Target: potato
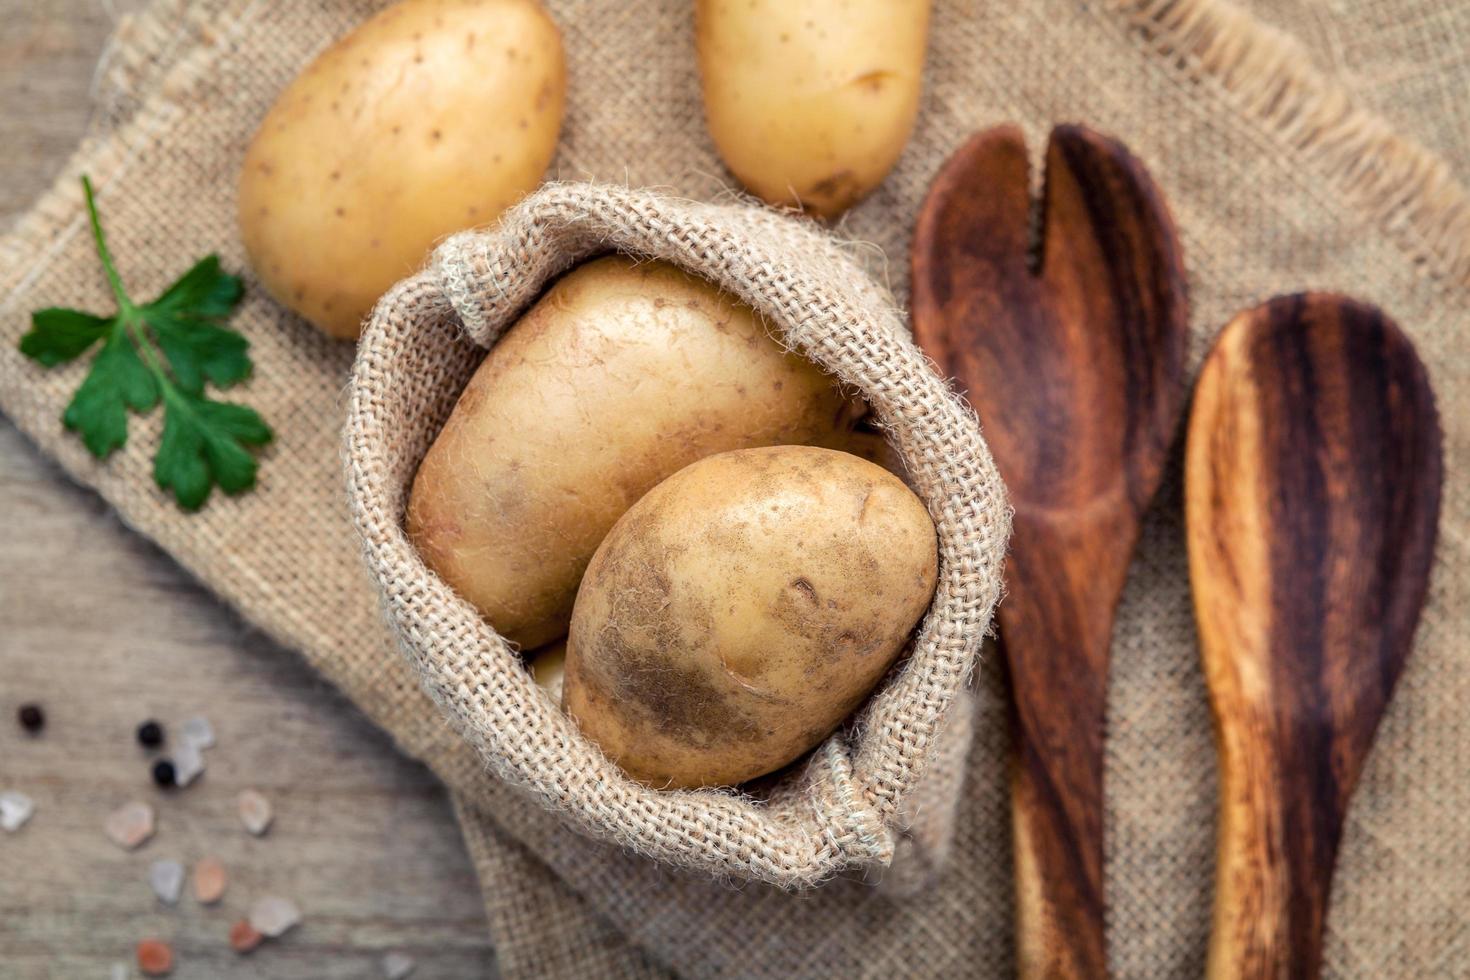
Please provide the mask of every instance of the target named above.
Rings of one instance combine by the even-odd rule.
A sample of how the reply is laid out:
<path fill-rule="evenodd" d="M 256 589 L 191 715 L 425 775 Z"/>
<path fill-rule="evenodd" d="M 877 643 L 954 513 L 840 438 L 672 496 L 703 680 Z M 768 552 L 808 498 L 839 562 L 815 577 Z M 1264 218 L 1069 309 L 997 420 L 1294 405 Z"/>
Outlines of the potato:
<path fill-rule="evenodd" d="M 535 683 L 543 689 L 557 703 L 561 702 L 565 662 L 566 644 L 564 640 L 549 645 L 531 653 L 528 657 L 527 666 Z"/>
<path fill-rule="evenodd" d="M 425 561 L 508 639 L 530 649 L 565 634 L 582 572 L 601 540 L 626 509 L 666 476 L 707 455 L 741 447 L 822 441 L 845 433 L 854 412 L 827 377 L 811 363 L 778 347 L 754 313 L 708 284 L 667 265 L 612 256 L 581 266 L 564 277 L 489 351 L 421 464 L 409 500 L 406 529 Z"/>
<path fill-rule="evenodd" d="M 909 137 L 918 109 L 930 5 L 928 0 L 699 0 L 696 10 L 696 39 L 707 125 L 717 149 L 732 173 L 748 190 L 774 205 L 795 205 L 827 218 L 841 213 L 875 188 L 897 161 Z"/>
<path fill-rule="evenodd" d="M 860 704 L 893 663 L 931 599 L 937 578 L 937 533 L 921 501 L 892 474 L 856 456 L 822 448 L 785 446 L 724 453 L 690 465 L 654 488 L 622 517 L 596 552 L 578 593 L 566 655 L 563 704 L 582 730 L 631 776 L 661 789 L 733 785 L 780 768 L 815 746 Z"/>
<path fill-rule="evenodd" d="M 276 299 L 334 337 L 356 338 L 365 315 L 387 288 L 419 267 L 435 242 L 449 233 L 490 222 L 539 183 L 553 156 L 563 113 L 565 73 L 561 40 L 555 25 L 533 0 L 406 0 L 377 14 L 314 61 L 282 94 L 265 119 L 246 153 L 239 185 L 238 216 L 243 240 L 256 275 Z"/>

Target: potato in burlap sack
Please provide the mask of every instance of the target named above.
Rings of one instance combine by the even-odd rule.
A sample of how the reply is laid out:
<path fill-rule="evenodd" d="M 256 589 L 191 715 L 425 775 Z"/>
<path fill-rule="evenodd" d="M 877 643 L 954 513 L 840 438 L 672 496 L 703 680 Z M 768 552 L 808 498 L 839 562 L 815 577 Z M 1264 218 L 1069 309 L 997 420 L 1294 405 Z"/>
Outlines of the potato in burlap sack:
<path fill-rule="evenodd" d="M 426 688 L 492 769 L 588 833 L 673 865 L 789 887 L 812 885 L 845 868 L 888 865 L 899 846 L 914 853 L 894 880 L 899 888 L 914 887 L 945 853 L 967 743 L 968 713 L 952 711 L 960 700 L 998 596 L 1008 520 L 1004 491 L 972 411 L 953 394 L 909 338 L 889 299 L 833 241 L 809 222 L 743 204 L 705 205 L 612 186 L 561 183 L 545 187 L 507 214 L 496 229 L 453 236 L 438 249 L 427 269 L 390 290 L 368 323 L 353 374 L 347 429 L 348 480 L 353 515 L 391 624 Z M 584 259 L 611 251 L 667 261 L 716 284 L 760 313 L 779 341 L 812 360 L 866 399 L 935 520 L 941 567 L 936 593 L 907 658 L 859 712 L 853 724 L 831 736 L 760 801 L 720 790 L 661 792 L 631 781 L 599 751 L 534 683 L 517 652 L 419 559 L 401 525 L 414 472 L 481 357 L 553 278 Z M 946 748 L 939 745 L 951 712 L 959 715 Z M 935 758 L 943 760 L 919 791 L 920 778 Z"/>

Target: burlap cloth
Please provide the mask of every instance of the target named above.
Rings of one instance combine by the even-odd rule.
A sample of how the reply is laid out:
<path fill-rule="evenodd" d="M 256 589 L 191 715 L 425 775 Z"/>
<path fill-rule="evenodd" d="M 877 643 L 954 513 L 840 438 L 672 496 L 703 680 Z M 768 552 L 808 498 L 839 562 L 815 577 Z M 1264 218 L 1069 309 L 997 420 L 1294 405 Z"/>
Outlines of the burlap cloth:
<path fill-rule="evenodd" d="M 976 738 L 950 868 L 924 896 L 894 900 L 864 881 L 840 880 L 800 896 L 678 875 L 571 834 L 484 773 L 472 750 L 448 728 L 386 636 L 348 524 L 338 461 L 339 396 L 353 352 L 319 337 L 252 288 L 237 322 L 252 339 L 258 370 L 246 394 L 279 431 L 255 493 L 184 518 L 150 483 L 157 418 L 135 424 L 128 449 L 100 467 L 58 422 L 80 367 L 43 373 L 14 350 L 31 309 L 54 304 L 104 309 L 109 300 L 86 237 L 74 175 L 91 172 L 128 282 L 145 295 L 211 249 L 237 269 L 245 263 L 233 226 L 235 173 L 247 138 L 276 91 L 322 44 L 370 11 L 374 3 L 206 0 L 187 9 L 163 0 L 124 31 L 101 85 L 102 123 L 49 193 L 0 245 L 0 407 L 34 440 L 250 619 L 297 650 L 451 785 L 482 880 L 501 970 L 508 975 L 999 976 L 1013 969 L 1002 702 L 992 657 L 977 678 Z M 934 19 L 923 113 L 908 151 L 880 192 L 850 215 L 842 231 L 878 245 L 873 268 L 903 297 L 907 236 L 926 183 L 947 153 L 974 127 L 1017 119 L 1038 148 L 1054 121 L 1083 120 L 1120 137 L 1149 165 L 1171 200 L 1190 264 L 1194 366 L 1228 315 L 1272 293 L 1305 288 L 1346 290 L 1382 306 L 1411 334 L 1430 369 L 1444 420 L 1447 479 L 1437 566 L 1417 644 L 1350 812 L 1330 913 L 1326 971 L 1333 976 L 1465 976 L 1470 959 L 1470 733 L 1461 715 L 1470 693 L 1470 371 L 1461 331 L 1470 309 L 1470 203 L 1425 142 L 1465 169 L 1470 7 L 1450 0 L 1380 0 L 1328 17 L 1301 0 L 1281 4 L 1281 16 L 1317 47 L 1300 49 L 1253 17 L 1278 13 L 1255 0 L 1251 16 L 1222 0 L 1114 4 L 1079 0 L 939 4 Z M 1188 596 L 1177 477 L 1149 518 L 1116 630 L 1108 750 L 1108 888 L 1112 961 L 1119 976 L 1190 976 L 1202 972 L 1212 880 L 1215 769 Z M 662 185 L 699 198 L 718 193 L 721 170 L 701 125 L 687 3 L 552 3 L 567 40 L 572 89 L 557 175 Z"/>
<path fill-rule="evenodd" d="M 891 869 L 908 893 L 922 886 L 935 855 L 926 852 L 918 869 L 894 860 L 900 839 L 952 841 L 969 725 L 948 723 L 959 708 L 968 708 L 967 685 L 999 595 L 1011 516 L 1002 482 L 974 414 L 912 340 L 891 297 L 848 256 L 849 248 L 816 226 L 743 201 L 704 203 L 600 182 L 552 182 L 508 210 L 492 228 L 451 234 L 420 271 L 388 290 L 367 319 L 352 375 L 344 439 L 349 508 L 390 625 L 426 689 L 494 773 L 586 833 L 677 868 L 789 888 L 810 887 L 845 871 Z M 522 654 L 425 563 L 403 525 L 419 466 L 484 357 L 554 279 L 580 262 L 610 251 L 675 264 L 710 281 L 755 311 L 782 346 L 813 361 L 869 407 L 911 486 L 933 517 L 939 560 L 934 596 L 901 663 L 844 725 L 786 772 L 763 782 L 759 797 L 725 790 L 659 791 L 631 780 L 541 691 L 523 665 Z M 934 800 L 917 821 L 911 807 L 925 781 L 952 788 L 945 804 Z M 671 442 L 688 419 L 670 419 L 665 438 Z M 963 737 L 958 753 L 944 748 Z"/>

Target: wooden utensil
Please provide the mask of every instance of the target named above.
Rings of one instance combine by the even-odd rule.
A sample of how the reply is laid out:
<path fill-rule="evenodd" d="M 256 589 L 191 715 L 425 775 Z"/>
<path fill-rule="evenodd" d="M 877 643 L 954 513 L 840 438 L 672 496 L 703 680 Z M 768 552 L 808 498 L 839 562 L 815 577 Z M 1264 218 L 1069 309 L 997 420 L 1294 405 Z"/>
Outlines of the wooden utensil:
<path fill-rule="evenodd" d="M 1236 318 L 1223 332 L 1199 379 L 1187 437 L 1186 504 L 1191 578 L 1221 761 L 1221 811 L 1215 905 L 1208 973 L 1213 978 L 1313 978 L 1319 974 L 1329 890 L 1345 812 L 1375 731 L 1407 657 L 1426 590 L 1436 532 L 1442 479 L 1441 435 L 1426 371 L 1403 333 L 1378 310 L 1339 295 L 1307 294 L 1277 298 Z"/>
<path fill-rule="evenodd" d="M 1056 128 L 1047 147 L 1039 262 L 1032 262 L 1030 181 L 1023 134 L 1009 125 L 977 134 L 952 157 L 937 176 L 918 219 L 912 255 L 914 331 L 941 370 L 959 379 L 980 417 L 1015 508 L 1012 548 L 998 620 L 1011 680 L 1017 748 L 1012 784 L 1021 976 L 1096 977 L 1105 976 L 1102 786 L 1106 688 L 1112 625 L 1144 510 L 1154 494 L 1182 405 L 1187 306 L 1182 253 L 1162 197 L 1143 167 L 1121 144 L 1075 125 Z"/>

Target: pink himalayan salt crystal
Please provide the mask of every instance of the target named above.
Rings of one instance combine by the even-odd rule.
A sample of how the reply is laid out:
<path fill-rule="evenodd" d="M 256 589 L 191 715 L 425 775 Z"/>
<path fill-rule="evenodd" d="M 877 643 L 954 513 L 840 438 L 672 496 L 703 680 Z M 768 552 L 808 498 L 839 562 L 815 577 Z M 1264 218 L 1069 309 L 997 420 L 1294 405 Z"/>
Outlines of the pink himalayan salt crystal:
<path fill-rule="evenodd" d="M 174 961 L 173 949 L 168 943 L 155 939 L 145 939 L 136 946 L 136 954 L 138 965 L 143 974 L 150 977 L 165 976 L 172 972 Z"/>
<path fill-rule="evenodd" d="M 260 932 L 253 927 L 248 919 L 242 919 L 235 922 L 231 927 L 229 933 L 229 943 L 236 952 L 242 954 L 248 953 L 258 947 L 264 938 Z"/>
<path fill-rule="evenodd" d="M 257 791 L 252 789 L 241 791 L 237 798 L 237 806 L 241 820 L 247 830 L 255 836 L 262 836 L 269 828 L 273 819 L 273 811 L 269 800 Z"/>
<path fill-rule="evenodd" d="M 104 829 L 108 837 L 119 846 L 127 850 L 135 849 L 152 837 L 155 831 L 155 817 L 153 808 L 146 803 L 139 801 L 130 801 L 111 813 L 105 821 Z"/>
<path fill-rule="evenodd" d="M 194 895 L 199 903 L 209 905 L 219 902 L 225 891 L 228 879 L 225 867 L 216 857 L 204 857 L 195 863 L 192 874 Z"/>

